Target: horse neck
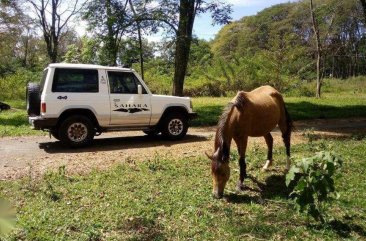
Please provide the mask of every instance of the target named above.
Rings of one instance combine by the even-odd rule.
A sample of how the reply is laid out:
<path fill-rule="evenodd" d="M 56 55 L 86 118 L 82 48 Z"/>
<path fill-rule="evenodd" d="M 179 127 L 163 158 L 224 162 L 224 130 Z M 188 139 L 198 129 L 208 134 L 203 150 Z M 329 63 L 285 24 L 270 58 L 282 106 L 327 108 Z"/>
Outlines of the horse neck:
<path fill-rule="evenodd" d="M 233 129 L 230 125 L 230 120 L 234 110 L 235 105 L 232 105 L 230 110 L 228 112 L 224 119 L 221 119 L 220 122 L 219 126 L 216 132 L 215 143 L 215 150 L 216 152 L 217 148 L 222 147 L 224 144 L 228 148 L 229 153 L 230 151 L 231 141 L 232 141 L 233 135 Z M 223 148 L 220 149 L 223 150 Z"/>

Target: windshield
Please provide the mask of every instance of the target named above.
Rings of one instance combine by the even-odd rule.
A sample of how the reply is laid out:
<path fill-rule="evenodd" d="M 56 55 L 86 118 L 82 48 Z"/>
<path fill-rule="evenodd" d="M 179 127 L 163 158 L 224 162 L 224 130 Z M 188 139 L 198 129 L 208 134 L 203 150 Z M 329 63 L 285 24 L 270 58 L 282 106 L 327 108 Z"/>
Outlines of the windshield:
<path fill-rule="evenodd" d="M 44 87 L 48 71 L 48 68 L 44 70 L 43 73 L 42 78 L 40 84 L 40 94 L 42 94 Z"/>

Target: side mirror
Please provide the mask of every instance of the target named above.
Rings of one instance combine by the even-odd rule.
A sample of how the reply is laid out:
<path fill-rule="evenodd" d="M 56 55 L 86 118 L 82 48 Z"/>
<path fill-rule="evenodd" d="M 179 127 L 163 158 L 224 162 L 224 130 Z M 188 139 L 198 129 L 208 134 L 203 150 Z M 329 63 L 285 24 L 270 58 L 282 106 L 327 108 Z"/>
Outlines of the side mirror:
<path fill-rule="evenodd" d="M 141 95 L 142 95 L 142 86 L 140 85 L 136 86 L 138 87 L 138 94 Z"/>

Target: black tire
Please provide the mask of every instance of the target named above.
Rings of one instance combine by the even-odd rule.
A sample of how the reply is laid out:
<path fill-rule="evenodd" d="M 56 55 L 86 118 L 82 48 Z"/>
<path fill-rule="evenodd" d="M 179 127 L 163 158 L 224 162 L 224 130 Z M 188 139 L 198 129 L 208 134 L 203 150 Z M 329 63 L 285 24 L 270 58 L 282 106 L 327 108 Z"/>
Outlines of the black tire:
<path fill-rule="evenodd" d="M 60 140 L 59 135 L 59 130 L 55 128 L 51 129 L 50 132 L 51 134 L 55 139 Z"/>
<path fill-rule="evenodd" d="M 27 112 L 29 116 L 39 116 L 40 114 L 40 107 L 41 103 L 40 94 L 40 85 L 36 83 L 28 83 L 26 90 L 26 98 L 27 108 Z"/>
<path fill-rule="evenodd" d="M 165 116 L 161 126 L 162 134 L 165 139 L 172 140 L 179 140 L 183 138 L 186 134 L 188 129 L 188 121 L 187 116 L 181 113 L 175 112 L 171 113 L 170 113 Z"/>
<path fill-rule="evenodd" d="M 63 143 L 68 146 L 75 147 L 84 147 L 90 145 L 95 135 L 95 131 L 93 123 L 88 117 L 81 115 L 74 115 L 67 118 L 61 123 L 58 134 L 59 140 Z"/>

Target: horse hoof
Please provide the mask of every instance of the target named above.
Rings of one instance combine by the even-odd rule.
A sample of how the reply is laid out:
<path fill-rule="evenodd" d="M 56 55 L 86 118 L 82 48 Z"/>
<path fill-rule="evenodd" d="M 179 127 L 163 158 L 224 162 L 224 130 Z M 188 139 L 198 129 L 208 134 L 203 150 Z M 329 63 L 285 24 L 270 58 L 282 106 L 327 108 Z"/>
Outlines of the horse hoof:
<path fill-rule="evenodd" d="M 269 167 L 272 166 L 272 160 L 267 160 L 265 164 L 262 169 L 264 171 L 268 171 Z"/>
<path fill-rule="evenodd" d="M 237 186 L 237 191 L 239 192 L 244 191 L 245 187 L 244 184 L 240 183 L 238 183 Z"/>

